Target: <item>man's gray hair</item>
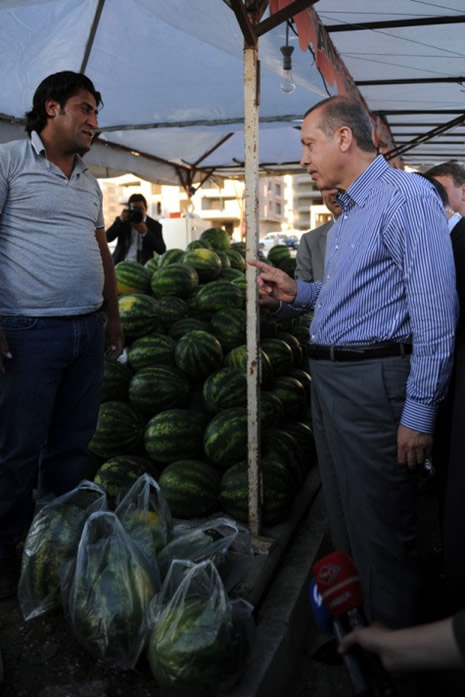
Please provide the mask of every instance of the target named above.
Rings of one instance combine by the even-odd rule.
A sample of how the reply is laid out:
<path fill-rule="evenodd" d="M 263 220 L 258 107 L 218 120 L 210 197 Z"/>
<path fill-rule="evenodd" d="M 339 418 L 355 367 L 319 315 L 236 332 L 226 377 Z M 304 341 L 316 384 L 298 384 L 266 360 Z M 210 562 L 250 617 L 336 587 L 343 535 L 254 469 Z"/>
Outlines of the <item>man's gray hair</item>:
<path fill-rule="evenodd" d="M 344 96 L 334 96 L 321 101 L 312 107 L 305 113 L 304 118 L 315 110 L 320 109 L 322 112 L 319 124 L 319 128 L 328 136 L 332 135 L 337 128 L 344 126 L 350 128 L 357 144 L 360 149 L 370 153 L 376 150 L 373 140 L 373 126 L 369 115 L 361 103 L 357 101 Z"/>

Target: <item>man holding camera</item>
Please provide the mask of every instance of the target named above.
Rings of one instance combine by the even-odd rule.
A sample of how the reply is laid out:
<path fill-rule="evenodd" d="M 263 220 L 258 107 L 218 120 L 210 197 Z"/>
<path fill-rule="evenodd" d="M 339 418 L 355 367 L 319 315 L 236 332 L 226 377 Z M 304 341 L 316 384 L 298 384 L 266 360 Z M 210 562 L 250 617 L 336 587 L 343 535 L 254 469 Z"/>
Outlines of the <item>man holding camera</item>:
<path fill-rule="evenodd" d="M 162 236 L 162 227 L 159 222 L 147 216 L 147 202 L 143 194 L 132 194 L 128 201 L 128 207 L 122 210 L 121 216 L 116 218 L 114 223 L 106 230 L 107 241 L 111 242 L 117 238 L 117 244 L 113 254 L 114 264 L 124 260 L 137 261 L 143 264 L 153 256 L 153 251 L 161 254 L 167 249 Z"/>

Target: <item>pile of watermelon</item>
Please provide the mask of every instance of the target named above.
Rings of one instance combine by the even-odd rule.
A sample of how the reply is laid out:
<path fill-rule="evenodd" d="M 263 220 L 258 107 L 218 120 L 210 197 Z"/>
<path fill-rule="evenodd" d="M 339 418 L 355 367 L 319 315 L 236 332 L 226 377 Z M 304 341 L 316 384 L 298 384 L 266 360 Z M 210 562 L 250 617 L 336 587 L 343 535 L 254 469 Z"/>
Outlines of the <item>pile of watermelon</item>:
<path fill-rule="evenodd" d="M 97 427 L 89 445 L 98 466 L 94 479 L 106 490 L 109 501 L 115 505 L 144 470 L 153 476 L 160 485 L 174 517 L 184 519 L 203 517 L 219 511 L 247 524 L 247 390 L 246 383 L 245 244 L 231 242 L 227 232 L 219 228 L 210 228 L 184 250 L 172 249 L 142 265 L 131 260 L 115 265 L 121 319 L 127 342 L 126 362 L 106 362 L 102 398 Z M 311 426 L 310 381 L 306 358 L 310 314 L 277 323 L 264 314 L 260 320 L 261 355 L 261 449 L 263 461 L 263 523 L 269 527 L 287 518 L 295 495 L 316 458 Z M 279 245 L 270 250 L 267 261 L 293 273 L 295 263 L 286 247 Z"/>

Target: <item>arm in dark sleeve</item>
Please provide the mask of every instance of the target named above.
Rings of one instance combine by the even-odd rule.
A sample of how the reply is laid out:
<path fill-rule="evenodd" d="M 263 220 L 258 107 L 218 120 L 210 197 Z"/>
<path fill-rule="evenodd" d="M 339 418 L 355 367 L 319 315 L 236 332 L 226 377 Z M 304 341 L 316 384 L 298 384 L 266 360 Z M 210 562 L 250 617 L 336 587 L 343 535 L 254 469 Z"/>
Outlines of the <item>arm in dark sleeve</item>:
<path fill-rule="evenodd" d="M 129 224 L 121 220 L 120 217 L 116 217 L 114 223 L 110 227 L 106 229 L 106 234 L 107 242 L 111 242 L 115 239 L 127 229 L 129 228 Z"/>
<path fill-rule="evenodd" d="M 166 246 L 163 239 L 162 234 L 162 228 L 161 224 L 157 221 L 151 218 L 147 218 L 146 223 L 148 228 L 147 232 L 144 236 L 144 244 L 149 247 L 152 252 L 156 252 L 160 255 L 166 251 Z"/>

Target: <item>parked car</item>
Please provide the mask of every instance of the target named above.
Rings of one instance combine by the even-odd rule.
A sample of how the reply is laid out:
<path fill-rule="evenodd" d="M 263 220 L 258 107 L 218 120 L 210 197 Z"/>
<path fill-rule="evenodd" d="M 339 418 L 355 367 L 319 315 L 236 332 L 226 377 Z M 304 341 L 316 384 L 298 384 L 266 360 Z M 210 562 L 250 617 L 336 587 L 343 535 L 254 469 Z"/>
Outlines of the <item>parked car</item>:
<path fill-rule="evenodd" d="M 259 248 L 266 256 L 271 247 L 281 244 L 289 246 L 293 249 L 297 248 L 299 242 L 299 238 L 294 231 L 288 233 L 280 232 L 269 232 L 266 236 L 259 240 Z"/>

